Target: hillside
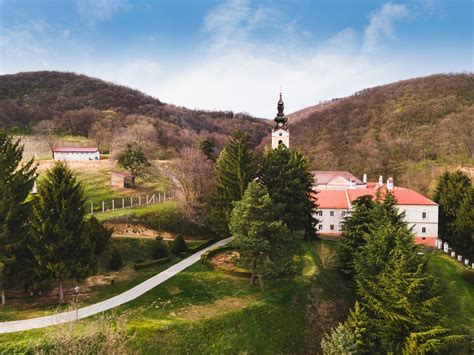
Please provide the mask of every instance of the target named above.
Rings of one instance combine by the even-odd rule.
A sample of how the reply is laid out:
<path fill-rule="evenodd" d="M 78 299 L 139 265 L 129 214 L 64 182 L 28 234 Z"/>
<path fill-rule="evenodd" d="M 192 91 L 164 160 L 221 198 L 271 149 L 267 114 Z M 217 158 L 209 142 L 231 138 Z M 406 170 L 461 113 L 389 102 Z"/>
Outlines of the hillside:
<path fill-rule="evenodd" d="M 426 193 L 429 184 L 433 177 L 449 165 L 457 166 L 473 164 L 474 138 L 474 74 L 455 74 L 453 75 L 436 75 L 408 80 L 363 90 L 349 97 L 335 100 L 301 110 L 289 116 L 289 120 L 293 147 L 299 147 L 309 156 L 312 168 L 321 170 L 342 169 L 349 170 L 359 176 L 366 172 L 372 180 L 376 180 L 379 174 L 393 176 L 397 181 Z"/>
<path fill-rule="evenodd" d="M 234 128 L 242 128 L 250 133 L 254 144 L 258 144 L 263 136 L 269 133 L 268 125 L 266 121 L 254 118 L 244 114 L 235 114 L 230 111 L 215 111 L 193 110 L 164 103 L 157 99 L 132 89 L 85 76 L 72 73 L 43 71 L 41 72 L 29 72 L 0 76 L 0 127 L 4 127 L 21 132 L 28 132 L 38 121 L 53 119 L 67 121 L 63 117 L 73 114 L 78 110 L 89 108 L 97 111 L 115 114 L 123 118 L 128 115 L 138 115 L 151 118 L 160 138 L 160 143 L 163 143 L 163 136 L 177 136 L 183 138 L 177 142 L 173 140 L 168 144 L 175 145 L 177 143 L 188 144 L 197 136 L 214 136 L 219 144 Z M 68 126 L 63 124 L 61 133 L 73 134 L 77 132 L 67 131 Z M 83 124 L 90 124 L 90 119 Z"/>

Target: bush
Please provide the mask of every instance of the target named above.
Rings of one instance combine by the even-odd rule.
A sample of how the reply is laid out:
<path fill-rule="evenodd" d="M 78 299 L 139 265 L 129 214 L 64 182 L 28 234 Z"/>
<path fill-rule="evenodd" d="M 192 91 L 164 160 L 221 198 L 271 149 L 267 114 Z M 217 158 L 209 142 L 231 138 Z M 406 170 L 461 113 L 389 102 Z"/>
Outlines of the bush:
<path fill-rule="evenodd" d="M 142 262 L 134 264 L 134 268 L 135 270 L 139 270 L 154 266 L 159 265 L 165 263 L 170 260 L 170 257 L 166 257 L 164 258 L 157 259 L 155 260 Z"/>
<path fill-rule="evenodd" d="M 177 255 L 187 252 L 187 246 L 183 236 L 180 234 L 178 234 L 175 238 L 172 245 L 171 250 L 173 254 Z"/>
<path fill-rule="evenodd" d="M 471 284 L 474 284 L 474 270 L 470 270 L 466 269 L 461 272 L 461 274 L 462 278 L 466 281 Z"/>
<path fill-rule="evenodd" d="M 151 257 L 154 259 L 168 258 L 170 254 L 170 251 L 168 245 L 163 239 L 162 237 L 156 237 L 152 249 Z"/>
<path fill-rule="evenodd" d="M 94 251 L 95 255 L 100 255 L 105 249 L 111 237 L 113 230 L 107 228 L 93 216 L 91 216 L 86 223 L 85 231 L 95 246 Z"/>
<path fill-rule="evenodd" d="M 319 246 L 318 251 L 318 256 L 322 265 L 325 269 L 331 269 L 335 267 L 336 267 L 336 253 L 328 247 L 323 244 Z"/>
<path fill-rule="evenodd" d="M 111 270 L 118 270 L 122 267 L 123 263 L 121 255 L 117 249 L 115 248 L 114 248 L 111 254 L 111 256 L 108 263 L 108 268 Z"/>

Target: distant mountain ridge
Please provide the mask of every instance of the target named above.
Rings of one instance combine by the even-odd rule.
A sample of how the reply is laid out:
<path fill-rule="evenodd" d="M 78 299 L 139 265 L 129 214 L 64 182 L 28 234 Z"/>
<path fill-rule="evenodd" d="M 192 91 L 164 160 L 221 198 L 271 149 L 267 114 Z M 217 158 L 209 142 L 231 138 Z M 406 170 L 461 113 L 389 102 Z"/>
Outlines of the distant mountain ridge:
<path fill-rule="evenodd" d="M 289 115 L 289 122 L 292 145 L 304 151 L 309 157 L 312 168 L 322 170 L 349 170 L 358 176 L 367 173 L 373 180 L 377 180 L 379 174 L 393 176 L 408 186 L 426 192 L 428 175 L 433 174 L 433 168 L 451 165 L 474 164 L 474 74 L 466 74 L 441 74 L 407 80 L 363 90 L 351 96 L 309 107 Z"/>
<path fill-rule="evenodd" d="M 201 131 L 226 135 L 233 129 L 241 127 L 248 130 L 256 145 L 269 130 L 268 122 L 245 114 L 236 114 L 231 111 L 217 111 L 195 110 L 164 103 L 157 99 L 130 88 L 83 75 L 65 72 L 45 71 L 38 71 L 4 75 L 0 76 L 0 127 L 10 128 L 15 127 L 21 130 L 27 130 L 40 121 L 60 116 L 69 111 L 89 107 L 99 110 L 112 110 L 117 113 L 126 115 L 133 114 L 151 117 L 167 123 L 177 128 L 184 129 L 197 133 Z"/>

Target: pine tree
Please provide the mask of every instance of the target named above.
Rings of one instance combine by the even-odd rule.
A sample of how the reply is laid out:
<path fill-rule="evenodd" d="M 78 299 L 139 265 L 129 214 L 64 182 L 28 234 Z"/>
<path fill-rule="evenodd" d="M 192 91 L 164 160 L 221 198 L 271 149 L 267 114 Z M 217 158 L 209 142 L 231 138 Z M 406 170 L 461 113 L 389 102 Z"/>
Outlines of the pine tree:
<path fill-rule="evenodd" d="M 61 304 L 64 300 L 63 284 L 66 279 L 73 278 L 79 281 L 90 273 L 95 265 L 94 249 L 95 245 L 85 232 L 85 200 L 82 188 L 71 170 L 62 163 L 56 163 L 46 174 L 38 189 L 38 194 L 34 202 L 32 226 L 33 230 L 33 239 L 31 249 L 38 264 L 38 274 L 49 279 L 56 279 L 59 283 L 59 300 Z"/>
<path fill-rule="evenodd" d="M 439 234 L 443 239 L 451 244 L 453 242 L 454 222 L 460 206 L 464 197 L 472 187 L 472 183 L 468 175 L 461 171 L 457 171 L 453 173 L 445 172 L 440 176 L 432 199 L 439 204 L 439 218 L 438 222 Z"/>
<path fill-rule="evenodd" d="M 30 208 L 30 203 L 26 200 L 33 186 L 34 180 L 35 168 L 32 160 L 21 165 L 23 151 L 23 147 L 0 129 L 0 286 L 2 301 L 2 305 L 5 304 L 5 297 L 4 288 L 9 272 L 12 273 L 12 266 L 25 261 L 23 250 L 27 241 L 28 234 L 27 230 Z M 25 262 L 23 266 L 25 270 L 27 266 Z"/>
<path fill-rule="evenodd" d="M 199 142 L 199 148 L 204 155 L 210 160 L 214 160 L 214 156 L 213 156 L 216 144 L 215 140 L 212 138 L 208 137 L 203 139 Z"/>
<path fill-rule="evenodd" d="M 212 230 L 220 237 L 225 237 L 229 235 L 228 225 L 230 220 L 230 215 L 233 207 L 232 203 L 241 199 L 248 185 L 256 176 L 256 164 L 248 142 L 248 136 L 241 131 L 235 131 L 230 140 L 220 154 L 215 166 L 216 179 L 214 195 L 211 201 L 210 220 Z"/>
<path fill-rule="evenodd" d="M 367 336 L 368 330 L 368 318 L 363 307 L 362 307 L 358 301 L 356 301 L 353 309 L 350 311 L 348 319 L 346 322 L 348 327 L 351 331 L 354 336 L 354 340 L 355 344 L 356 352 L 360 354 L 365 353 L 368 346 Z"/>
<path fill-rule="evenodd" d="M 372 196 L 368 195 L 360 197 L 353 202 L 353 207 L 350 215 L 346 216 L 343 226 L 343 231 L 341 240 L 338 246 L 338 256 L 340 271 L 347 277 L 352 277 L 354 273 L 354 269 L 353 260 L 356 253 L 364 243 L 364 237 L 369 231 L 370 226 L 373 222 L 372 210 L 375 204 L 372 199 Z"/>
<path fill-rule="evenodd" d="M 257 277 L 267 277 L 276 276 L 294 269 L 293 258 L 300 244 L 303 234 L 289 231 L 283 221 L 279 219 L 267 189 L 256 180 L 249 184 L 241 201 L 236 202 L 232 213 L 229 227 L 244 264 L 251 270 L 251 284 L 255 286 Z"/>
<path fill-rule="evenodd" d="M 462 202 L 457 210 L 456 217 L 452 224 L 453 234 L 453 238 L 452 242 L 454 247 L 458 250 L 463 253 L 463 255 L 473 261 L 474 261 L 474 188 L 471 188 L 465 195 Z"/>
<path fill-rule="evenodd" d="M 291 150 L 282 144 L 275 149 L 270 149 L 266 151 L 262 164 L 261 179 L 264 186 L 266 186 L 278 212 L 280 217 L 291 231 L 304 231 L 306 238 L 310 239 L 315 236 L 316 226 L 318 222 L 315 216 L 317 206 L 315 200 L 312 196 L 313 191 L 314 179 L 309 170 L 309 165 L 307 160 L 301 152 Z"/>

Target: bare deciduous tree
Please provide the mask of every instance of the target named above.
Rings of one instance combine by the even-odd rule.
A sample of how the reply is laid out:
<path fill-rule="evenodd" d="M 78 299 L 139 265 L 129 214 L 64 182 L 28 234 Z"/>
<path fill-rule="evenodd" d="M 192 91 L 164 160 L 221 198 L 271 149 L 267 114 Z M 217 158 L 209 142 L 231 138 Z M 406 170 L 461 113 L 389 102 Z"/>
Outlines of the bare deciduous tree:
<path fill-rule="evenodd" d="M 57 126 L 55 120 L 42 120 L 33 128 L 33 132 L 41 137 L 47 144 L 50 150 L 53 156 L 53 151 L 56 145 L 57 140 L 56 129 Z"/>

